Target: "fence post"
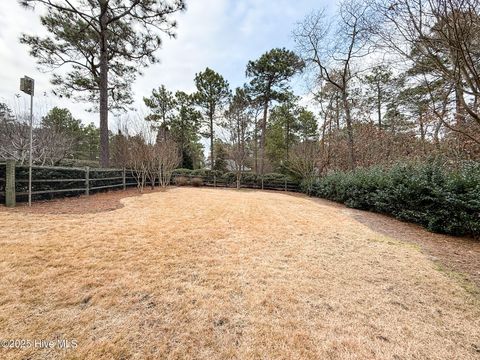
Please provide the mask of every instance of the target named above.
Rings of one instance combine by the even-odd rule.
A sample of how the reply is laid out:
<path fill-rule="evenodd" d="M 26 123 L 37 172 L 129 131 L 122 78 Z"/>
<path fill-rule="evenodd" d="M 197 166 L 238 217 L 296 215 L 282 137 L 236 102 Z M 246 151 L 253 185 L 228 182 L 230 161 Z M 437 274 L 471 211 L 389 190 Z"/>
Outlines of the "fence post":
<path fill-rule="evenodd" d="M 122 171 L 122 182 L 123 190 L 126 190 L 126 171 L 125 166 Z"/>
<path fill-rule="evenodd" d="M 214 187 L 216 187 L 216 176 L 214 173 Z"/>
<path fill-rule="evenodd" d="M 287 191 L 287 181 L 285 178 L 285 191 Z"/>
<path fill-rule="evenodd" d="M 261 182 L 261 189 L 264 190 L 264 180 L 263 175 L 262 173 Z"/>
<path fill-rule="evenodd" d="M 5 190 L 5 205 L 8 207 L 15 207 L 16 203 L 15 182 L 15 160 L 6 160 L 6 167 Z"/>
<path fill-rule="evenodd" d="M 85 168 L 85 195 L 89 196 L 89 168 L 87 165 Z"/>

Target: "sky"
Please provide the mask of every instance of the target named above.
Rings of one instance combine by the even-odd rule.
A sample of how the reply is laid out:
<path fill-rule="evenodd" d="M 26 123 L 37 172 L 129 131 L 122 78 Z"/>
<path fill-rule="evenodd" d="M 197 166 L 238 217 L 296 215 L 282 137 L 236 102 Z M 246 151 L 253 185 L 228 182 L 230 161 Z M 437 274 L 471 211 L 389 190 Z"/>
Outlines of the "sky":
<path fill-rule="evenodd" d="M 319 0 L 187 0 L 187 12 L 175 16 L 178 22 L 177 39 L 170 39 L 165 36 L 162 48 L 157 52 L 160 62 L 143 71 L 143 76 L 138 77 L 133 86 L 135 101 L 134 107 L 138 109 L 140 113 L 147 112 L 143 104 L 142 98 L 149 95 L 152 89 L 163 84 L 171 91 L 182 90 L 192 93 L 195 89 L 193 81 L 195 74 L 209 67 L 221 74 L 229 81 L 232 89 L 246 82 L 245 69 L 248 60 L 254 60 L 267 51 L 276 47 L 294 48 L 292 33 L 296 23 L 300 21 L 312 10 L 317 10 L 323 6 Z M 35 117 L 43 116 L 53 105 L 69 108 L 74 116 L 86 123 L 93 122 L 98 125 L 98 114 L 86 112 L 88 104 L 66 99 L 61 99 L 52 94 L 52 87 L 49 82 L 52 74 L 39 71 L 33 57 L 28 55 L 28 47 L 19 43 L 20 33 L 35 34 L 46 34 L 39 21 L 40 9 L 26 10 L 19 5 L 17 0 L 0 0 L 0 95 L 0 101 L 5 102 L 18 111 L 28 108 L 29 101 L 28 96 L 19 92 L 19 79 L 25 75 L 35 78 Z M 298 94 L 305 90 L 299 79 L 294 86 Z"/>

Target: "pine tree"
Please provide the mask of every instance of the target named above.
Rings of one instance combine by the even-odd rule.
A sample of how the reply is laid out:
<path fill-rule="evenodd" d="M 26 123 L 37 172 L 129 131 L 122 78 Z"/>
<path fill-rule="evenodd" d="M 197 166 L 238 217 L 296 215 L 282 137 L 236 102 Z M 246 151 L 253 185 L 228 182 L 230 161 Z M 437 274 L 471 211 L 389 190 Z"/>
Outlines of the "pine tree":
<path fill-rule="evenodd" d="M 286 99 L 288 91 L 288 80 L 303 69 L 304 65 L 303 61 L 293 52 L 284 48 L 276 48 L 267 52 L 255 61 L 249 61 L 246 71 L 247 77 L 251 78 L 249 86 L 249 90 L 257 101 L 263 105 L 263 117 L 260 126 L 260 174 L 264 173 L 267 120 L 269 107 L 272 101 L 281 101 Z"/>
<path fill-rule="evenodd" d="M 193 96 L 190 95 L 182 91 L 177 91 L 175 94 L 176 114 L 171 118 L 170 127 L 170 134 L 173 140 L 178 144 L 182 156 L 181 163 L 182 161 L 181 167 L 192 169 L 197 168 L 200 164 L 203 147 L 200 142 L 199 131 L 201 124 L 201 115 L 199 111 L 195 109 Z"/>
<path fill-rule="evenodd" d="M 228 82 L 221 75 L 206 67 L 205 71 L 204 71 L 195 75 L 195 83 L 197 91 L 194 95 L 195 102 L 204 112 L 207 129 L 205 135 L 210 138 L 210 159 L 211 169 L 215 169 L 215 153 L 214 149 L 215 131 L 215 125 L 217 117 L 227 103 L 231 95 Z"/>
<path fill-rule="evenodd" d="M 173 116 L 173 112 L 176 106 L 176 102 L 173 93 L 167 90 L 165 86 L 161 85 L 157 90 L 153 88 L 151 97 L 144 97 L 143 100 L 146 106 L 150 109 L 151 113 L 145 117 L 146 120 L 154 123 L 154 128 L 158 129 L 157 142 L 165 140 L 166 133 Z"/>
<path fill-rule="evenodd" d="M 56 88 L 56 94 L 67 97 L 73 96 L 77 99 L 95 104 L 93 110 L 100 110 L 100 162 L 102 166 L 109 166 L 109 152 L 108 111 L 114 109 L 125 109 L 132 101 L 131 85 L 141 68 L 158 61 L 155 52 L 161 45 L 161 32 L 173 38 L 176 24 L 170 16 L 186 8 L 183 0 L 166 1 L 148 0 L 117 0 L 113 1 L 103 0 L 80 0 L 75 2 L 50 0 L 20 0 L 24 6 L 29 7 L 40 4 L 46 8 L 46 13 L 41 16 L 41 22 L 50 35 L 44 37 L 22 34 L 21 42 L 30 46 L 30 54 L 36 58 L 38 63 L 46 69 L 55 70 L 61 67 L 68 69 L 65 73 L 55 73 L 51 81 Z"/>

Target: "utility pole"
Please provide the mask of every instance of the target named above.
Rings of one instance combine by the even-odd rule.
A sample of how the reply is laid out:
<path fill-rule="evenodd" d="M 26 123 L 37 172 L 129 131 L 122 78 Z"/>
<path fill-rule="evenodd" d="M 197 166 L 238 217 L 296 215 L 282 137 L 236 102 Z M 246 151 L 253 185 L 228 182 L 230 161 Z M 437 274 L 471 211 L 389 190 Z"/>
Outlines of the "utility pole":
<path fill-rule="evenodd" d="M 20 79 L 20 90 L 26 94 L 30 95 L 30 111 L 29 146 L 29 170 L 28 193 L 28 203 L 31 207 L 32 197 L 32 162 L 33 140 L 33 107 L 34 85 L 34 79 L 27 76 Z"/>

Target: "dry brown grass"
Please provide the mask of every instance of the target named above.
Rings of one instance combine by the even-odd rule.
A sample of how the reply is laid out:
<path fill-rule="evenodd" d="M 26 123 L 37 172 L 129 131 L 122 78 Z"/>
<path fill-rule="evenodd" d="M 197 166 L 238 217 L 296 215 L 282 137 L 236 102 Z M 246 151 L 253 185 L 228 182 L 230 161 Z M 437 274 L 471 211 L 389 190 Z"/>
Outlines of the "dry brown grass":
<path fill-rule="evenodd" d="M 0 350 L 0 359 L 234 359 L 478 359 L 480 352 L 480 309 L 477 301 L 451 278 L 441 271 L 417 249 L 377 233 L 349 217 L 337 208 L 278 193 L 210 189 L 176 188 L 163 193 L 153 193 L 122 200 L 125 207 L 104 213 L 76 215 L 51 215 L 1 211 L 0 235 L 0 338 L 50 339 L 57 338 L 76 339 L 79 346 L 74 350 Z"/>

